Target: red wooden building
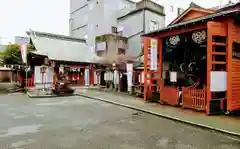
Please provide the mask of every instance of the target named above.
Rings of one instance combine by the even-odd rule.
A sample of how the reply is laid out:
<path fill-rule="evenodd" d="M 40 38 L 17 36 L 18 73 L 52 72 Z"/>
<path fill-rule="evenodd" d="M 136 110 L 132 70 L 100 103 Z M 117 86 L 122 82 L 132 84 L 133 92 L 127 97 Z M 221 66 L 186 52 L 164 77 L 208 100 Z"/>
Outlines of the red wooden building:
<path fill-rule="evenodd" d="M 100 59 L 91 51 L 87 45 L 85 40 L 62 35 L 34 31 L 30 30 L 32 31 L 27 32 L 30 37 L 30 43 L 34 46 L 34 50 L 28 55 L 28 63 L 33 71 L 34 75 L 32 75 L 32 78 L 28 79 L 32 84 L 30 85 L 34 86 L 37 84 L 42 84 L 43 81 L 50 86 L 56 81 L 56 76 L 58 75 L 60 67 L 67 68 L 68 78 L 72 84 L 82 86 L 87 85 L 91 85 L 96 84 L 94 80 L 96 73 L 94 70 L 95 64 L 94 66 L 94 61 Z M 50 66 L 46 75 L 44 75 L 48 77 L 44 78 L 39 68 L 44 64 L 45 57 L 50 61 L 47 62 Z"/>
<path fill-rule="evenodd" d="M 208 114 L 215 114 L 221 112 L 230 112 L 240 110 L 240 61 L 239 57 L 240 47 L 240 9 L 239 3 L 219 10 L 211 10 L 200 8 L 195 8 L 191 7 L 183 13 L 168 26 L 166 28 L 153 32 L 144 35 L 144 74 L 145 79 L 144 84 L 144 99 L 147 100 L 151 97 L 152 92 L 160 92 L 160 102 L 175 106 L 180 106 L 184 108 L 189 108 L 201 111 L 205 111 Z M 157 43 L 157 53 L 154 60 L 157 61 L 157 69 L 152 71 L 150 68 L 154 56 L 151 55 L 154 53 L 152 49 L 153 43 Z M 157 73 L 160 77 L 154 77 Z M 152 82 L 156 80 L 157 84 Z"/>

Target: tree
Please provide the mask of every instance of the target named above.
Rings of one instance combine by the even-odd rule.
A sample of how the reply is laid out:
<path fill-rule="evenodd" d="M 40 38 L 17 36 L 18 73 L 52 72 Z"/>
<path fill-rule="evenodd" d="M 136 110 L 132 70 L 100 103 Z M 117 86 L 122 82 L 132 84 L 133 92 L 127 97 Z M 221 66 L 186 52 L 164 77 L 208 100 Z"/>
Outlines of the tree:
<path fill-rule="evenodd" d="M 6 64 L 20 64 L 24 63 L 22 61 L 20 49 L 20 45 L 18 44 L 11 44 L 7 45 L 4 51 L 0 53 L 0 57 L 1 57 L 3 63 Z M 33 48 L 33 46 L 29 44 L 27 46 L 27 52 L 31 51 Z"/>

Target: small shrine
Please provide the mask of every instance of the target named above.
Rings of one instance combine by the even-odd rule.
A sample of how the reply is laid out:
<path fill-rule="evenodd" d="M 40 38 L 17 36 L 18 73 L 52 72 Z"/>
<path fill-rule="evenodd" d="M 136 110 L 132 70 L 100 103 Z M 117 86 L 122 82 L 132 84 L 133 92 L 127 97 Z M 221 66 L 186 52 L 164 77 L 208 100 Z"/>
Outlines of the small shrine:
<path fill-rule="evenodd" d="M 239 21 L 240 15 L 239 3 L 235 7 L 231 6 L 229 9 L 217 10 L 209 10 L 201 8 L 190 8 L 187 10 L 168 26 L 164 29 L 154 32 L 149 33 L 144 35 L 144 100 L 149 100 L 154 92 L 158 92 L 160 96 L 159 102 L 174 106 L 179 106 L 205 112 L 209 115 L 211 114 L 228 113 L 233 111 L 240 110 L 240 81 L 240 75 L 239 71 L 240 65 L 240 61 L 238 55 L 240 47 L 240 25 Z"/>

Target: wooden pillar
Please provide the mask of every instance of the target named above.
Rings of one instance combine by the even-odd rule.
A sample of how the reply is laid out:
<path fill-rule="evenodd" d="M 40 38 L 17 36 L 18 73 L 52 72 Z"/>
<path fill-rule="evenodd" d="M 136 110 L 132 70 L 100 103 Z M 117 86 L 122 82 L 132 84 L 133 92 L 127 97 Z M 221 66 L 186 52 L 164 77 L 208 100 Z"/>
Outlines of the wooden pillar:
<path fill-rule="evenodd" d="M 90 83 L 89 81 L 90 85 L 94 85 L 94 69 L 93 64 L 90 64 L 89 72 L 90 78 Z"/>
<path fill-rule="evenodd" d="M 233 36 L 233 23 L 232 21 L 228 21 L 227 28 L 227 56 L 226 61 L 227 59 L 227 96 L 226 94 L 227 100 L 227 110 L 230 111 L 232 110 L 232 105 L 231 107 L 232 103 L 232 52 Z"/>
<path fill-rule="evenodd" d="M 144 37 L 144 77 L 143 75 L 144 79 L 144 101 L 147 101 L 147 89 L 148 91 L 147 86 L 148 88 L 147 83 L 147 79 L 148 67 L 149 63 L 148 65 L 149 61 L 148 60 L 149 51 L 148 46 L 149 48 L 149 41 L 148 37 Z"/>
<path fill-rule="evenodd" d="M 158 63 L 158 70 L 160 75 L 159 78 L 160 78 L 159 81 L 159 93 L 161 89 L 161 87 L 163 84 L 162 80 L 163 66 L 163 62 L 162 47 L 163 47 L 162 44 L 162 39 L 158 39 L 158 52 L 159 56 Z"/>
<path fill-rule="evenodd" d="M 207 39 L 207 76 L 206 91 L 206 113 L 209 114 L 210 114 L 210 108 L 211 92 L 211 85 L 210 87 L 211 79 L 212 63 L 212 38 L 213 36 L 211 31 L 212 27 L 211 29 L 211 24 L 208 24 Z"/>
<path fill-rule="evenodd" d="M 54 71 L 53 80 L 53 84 L 52 85 L 54 89 L 57 79 L 57 73 L 55 68 Z"/>

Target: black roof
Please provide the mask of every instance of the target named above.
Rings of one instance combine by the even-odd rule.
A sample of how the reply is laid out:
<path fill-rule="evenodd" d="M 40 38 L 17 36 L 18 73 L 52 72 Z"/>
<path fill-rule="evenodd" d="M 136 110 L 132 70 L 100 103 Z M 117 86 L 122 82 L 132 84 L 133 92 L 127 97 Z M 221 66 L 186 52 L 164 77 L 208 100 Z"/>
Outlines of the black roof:
<path fill-rule="evenodd" d="M 207 15 L 208 16 L 204 16 L 197 18 L 182 22 L 176 24 L 170 25 L 165 28 L 155 31 L 147 33 L 141 36 L 152 36 L 156 34 L 157 33 L 163 32 L 171 29 L 180 27 L 191 24 L 198 23 L 202 21 L 207 21 L 207 20 L 216 18 L 222 16 L 230 15 L 234 14 L 238 12 L 240 12 L 240 10 L 238 9 L 234 10 L 231 10 L 223 11 Z"/>

